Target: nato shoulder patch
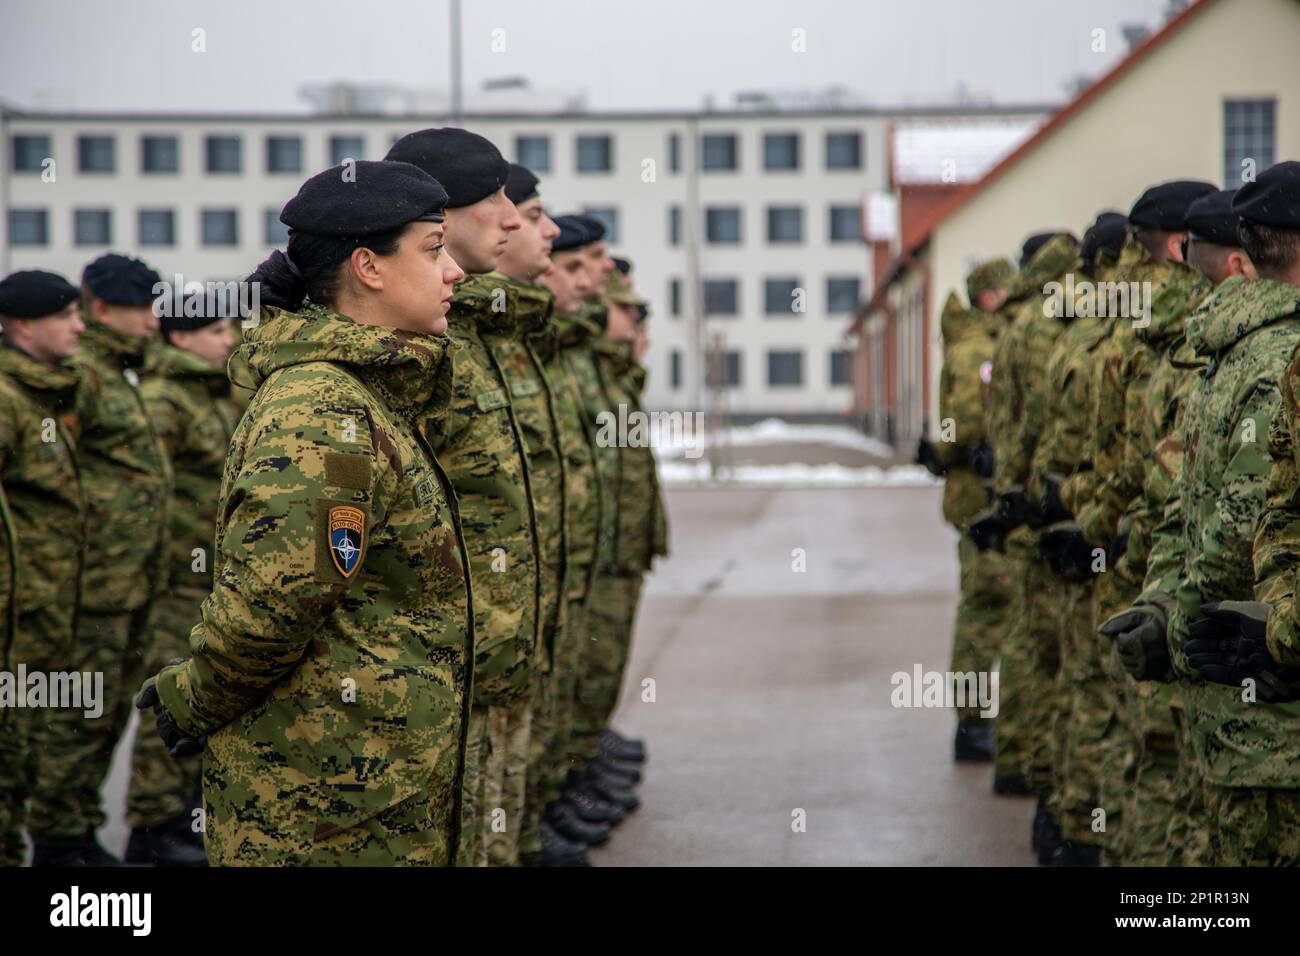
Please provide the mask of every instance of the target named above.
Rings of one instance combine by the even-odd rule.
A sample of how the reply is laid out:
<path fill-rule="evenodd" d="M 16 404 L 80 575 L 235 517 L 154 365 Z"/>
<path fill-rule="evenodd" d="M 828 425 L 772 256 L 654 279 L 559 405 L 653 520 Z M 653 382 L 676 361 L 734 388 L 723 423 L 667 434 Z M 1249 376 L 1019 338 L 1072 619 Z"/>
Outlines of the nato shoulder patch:
<path fill-rule="evenodd" d="M 337 505 L 329 508 L 327 525 L 330 553 L 336 568 L 345 579 L 350 577 L 359 565 L 364 545 L 365 525 L 365 514 L 358 508 L 346 505 Z"/>
<path fill-rule="evenodd" d="M 541 391 L 541 386 L 535 379 L 522 379 L 520 380 L 513 380 L 510 385 L 510 390 L 512 395 L 520 397 L 526 397 L 534 395 Z"/>
<path fill-rule="evenodd" d="M 508 406 L 509 401 L 504 389 L 499 388 L 477 394 L 476 403 L 479 410 L 485 412 Z"/>

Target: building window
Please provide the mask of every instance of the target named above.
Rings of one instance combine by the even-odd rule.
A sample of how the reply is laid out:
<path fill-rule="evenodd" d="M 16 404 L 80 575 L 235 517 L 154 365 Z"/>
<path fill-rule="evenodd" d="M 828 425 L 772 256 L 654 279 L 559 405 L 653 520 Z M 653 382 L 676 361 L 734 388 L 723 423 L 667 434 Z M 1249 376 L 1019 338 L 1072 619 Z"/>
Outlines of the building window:
<path fill-rule="evenodd" d="M 797 243 L 802 241 L 803 212 L 801 207 L 793 206 L 772 206 L 767 209 L 767 238 L 770 243 Z"/>
<path fill-rule="evenodd" d="M 732 388 L 740 387 L 742 360 L 741 352 L 737 350 L 726 350 L 724 351 L 711 351 L 707 357 L 708 366 L 706 370 L 706 384 L 711 388 L 725 387 Z"/>
<path fill-rule="evenodd" d="M 668 234 L 668 244 L 671 246 L 678 246 L 681 241 L 681 210 L 680 206 L 675 205 L 668 207 L 668 222 L 667 226 Z"/>
<path fill-rule="evenodd" d="M 678 349 L 673 349 L 670 353 L 670 387 L 675 390 L 680 389 L 682 377 L 682 352 Z"/>
<path fill-rule="evenodd" d="M 734 316 L 738 314 L 738 281 L 733 279 L 704 279 L 703 284 L 704 309 L 705 315 L 717 315 Z"/>
<path fill-rule="evenodd" d="M 209 135 L 205 139 L 206 171 L 211 174 L 237 174 L 241 172 L 242 164 L 242 142 L 238 136 L 225 136 Z"/>
<path fill-rule="evenodd" d="M 857 132 L 834 132 L 826 134 L 826 169 L 831 170 L 856 170 L 861 168 L 861 134 Z"/>
<path fill-rule="evenodd" d="M 238 218 L 236 209 L 206 209 L 201 211 L 201 241 L 204 246 L 233 246 L 238 244 Z"/>
<path fill-rule="evenodd" d="M 302 169 L 302 140 L 300 136 L 272 135 L 266 137 L 266 173 L 300 173 Z"/>
<path fill-rule="evenodd" d="M 278 247 L 286 246 L 288 242 L 288 226 L 279 220 L 280 211 L 275 208 L 267 208 L 264 212 L 264 245 Z"/>
<path fill-rule="evenodd" d="M 179 169 L 179 143 L 175 136 L 146 135 L 141 137 L 141 168 L 143 173 L 154 174 L 177 173 Z"/>
<path fill-rule="evenodd" d="M 106 246 L 111 244 L 111 211 L 106 209 L 74 209 L 74 243 L 78 246 Z"/>
<path fill-rule="evenodd" d="M 673 132 L 668 135 L 668 162 L 670 172 L 675 173 L 680 171 L 681 138 L 679 133 Z"/>
<path fill-rule="evenodd" d="M 834 314 L 852 313 L 857 309 L 860 298 L 860 279 L 854 275 L 846 277 L 828 277 L 826 283 L 826 290 L 827 312 Z"/>
<path fill-rule="evenodd" d="M 768 385 L 772 387 L 792 387 L 802 385 L 802 352 L 797 350 L 770 350 L 767 355 L 768 361 Z"/>
<path fill-rule="evenodd" d="M 829 380 L 831 386 L 847 386 L 852 384 L 853 352 L 849 350 L 837 349 L 829 351 Z"/>
<path fill-rule="evenodd" d="M 362 159 L 365 149 L 363 137 L 348 135 L 334 135 L 329 137 L 329 144 L 330 166 L 339 166 L 349 159 L 355 161 Z"/>
<path fill-rule="evenodd" d="M 600 221 L 605 227 L 606 231 L 605 240 L 608 245 L 616 245 L 619 241 L 619 220 L 618 209 L 611 207 L 587 207 L 583 209 L 583 213 Z"/>
<path fill-rule="evenodd" d="M 79 136 L 77 141 L 78 147 L 78 167 L 80 173 L 93 173 L 110 174 L 115 171 L 115 139 L 110 136 Z"/>
<path fill-rule="evenodd" d="M 43 246 L 48 244 L 48 214 L 46 209 L 9 209 L 8 224 L 9 243 L 13 246 Z"/>
<path fill-rule="evenodd" d="M 795 317 L 799 314 L 795 309 L 797 291 L 799 287 L 799 280 L 795 278 L 786 278 L 768 278 L 764 280 L 764 313 L 769 316 Z"/>
<path fill-rule="evenodd" d="M 12 139 L 12 163 L 15 172 L 25 172 L 42 173 L 44 161 L 52 157 L 51 137 L 43 135 L 15 135 Z"/>
<path fill-rule="evenodd" d="M 1237 188 L 1244 184 L 1244 170 L 1251 169 L 1257 174 L 1271 167 L 1275 163 L 1276 101 L 1272 99 L 1260 100 L 1224 100 L 1224 181 L 1226 188 Z M 1253 165 L 1244 166 L 1245 160 L 1250 160 Z"/>
<path fill-rule="evenodd" d="M 670 315 L 675 318 L 680 317 L 682 304 L 681 300 L 682 296 L 681 280 L 677 278 L 671 278 L 669 284 L 669 307 Z"/>
<path fill-rule="evenodd" d="M 706 209 L 706 236 L 709 243 L 739 244 L 741 240 L 741 210 L 737 207 L 718 207 Z"/>
<path fill-rule="evenodd" d="M 861 227 L 861 211 L 858 205 L 846 206 L 835 205 L 829 208 L 829 237 L 831 242 L 862 242 Z"/>
<path fill-rule="evenodd" d="M 522 135 L 515 138 L 515 151 L 518 164 L 535 173 L 546 173 L 550 171 L 550 136 L 538 135 Z"/>
<path fill-rule="evenodd" d="M 733 171 L 738 168 L 738 145 L 737 136 L 733 134 L 707 134 L 702 137 L 702 168 L 706 171 L 718 171 L 722 170 Z"/>
<path fill-rule="evenodd" d="M 781 133 L 779 134 L 765 134 L 763 138 L 764 169 L 770 171 L 795 170 L 799 169 L 799 136 L 795 133 Z"/>
<path fill-rule="evenodd" d="M 576 168 L 579 173 L 609 172 L 613 169 L 612 141 L 609 135 L 577 135 L 576 140 Z"/>
<path fill-rule="evenodd" d="M 138 243 L 143 246 L 173 246 L 175 242 L 174 215 L 173 210 L 155 209 L 140 209 L 138 216 Z"/>

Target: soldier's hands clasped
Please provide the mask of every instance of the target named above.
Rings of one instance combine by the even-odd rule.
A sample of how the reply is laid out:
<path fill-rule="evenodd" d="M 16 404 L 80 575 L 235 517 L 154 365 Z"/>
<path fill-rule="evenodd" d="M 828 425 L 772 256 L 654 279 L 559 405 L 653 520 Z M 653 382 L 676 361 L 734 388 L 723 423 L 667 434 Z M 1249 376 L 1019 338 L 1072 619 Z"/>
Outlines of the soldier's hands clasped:
<path fill-rule="evenodd" d="M 925 467 L 932 475 L 940 477 L 946 475 L 947 468 L 940 460 L 936 448 L 928 438 L 924 436 L 919 440 L 915 462 Z"/>
<path fill-rule="evenodd" d="M 1115 641 L 1116 653 L 1127 672 L 1137 680 L 1171 682 L 1174 678 L 1166 637 L 1166 626 L 1163 615 L 1152 607 L 1138 606 L 1111 616 L 1099 628 L 1099 632 Z"/>
<path fill-rule="evenodd" d="M 1300 699 L 1300 670 L 1278 663 L 1268 651 L 1266 636 L 1269 604 L 1249 601 L 1225 601 L 1202 605 L 1201 610 L 1205 616 L 1189 625 L 1186 649 L 1189 662 L 1203 681 L 1239 687 L 1247 680 L 1254 681 L 1260 701 L 1282 702 Z"/>
<path fill-rule="evenodd" d="M 190 736 L 183 731 L 163 706 L 156 688 L 156 677 L 150 677 L 144 683 L 135 701 L 136 708 L 142 711 L 152 709 L 155 716 L 155 724 L 159 734 L 172 757 L 181 758 L 200 753 L 205 749 L 207 741 L 206 735 Z M 184 663 L 182 659 L 170 661 L 168 666 Z"/>

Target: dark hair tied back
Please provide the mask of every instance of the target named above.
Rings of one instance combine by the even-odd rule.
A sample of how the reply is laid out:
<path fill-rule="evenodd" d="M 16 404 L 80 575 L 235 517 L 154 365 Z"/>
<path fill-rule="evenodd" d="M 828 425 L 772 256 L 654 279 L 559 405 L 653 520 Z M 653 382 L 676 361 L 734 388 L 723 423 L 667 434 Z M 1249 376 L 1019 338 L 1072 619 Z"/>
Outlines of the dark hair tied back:
<path fill-rule="evenodd" d="M 357 248 L 366 247 L 381 257 L 396 254 L 402 233 L 407 229 L 405 225 L 389 232 L 354 238 L 326 236 L 291 230 L 286 251 L 275 250 L 245 281 L 260 283 L 260 300 L 268 305 L 290 311 L 298 311 L 306 299 L 325 306 L 333 306 L 337 297 L 342 265 Z"/>

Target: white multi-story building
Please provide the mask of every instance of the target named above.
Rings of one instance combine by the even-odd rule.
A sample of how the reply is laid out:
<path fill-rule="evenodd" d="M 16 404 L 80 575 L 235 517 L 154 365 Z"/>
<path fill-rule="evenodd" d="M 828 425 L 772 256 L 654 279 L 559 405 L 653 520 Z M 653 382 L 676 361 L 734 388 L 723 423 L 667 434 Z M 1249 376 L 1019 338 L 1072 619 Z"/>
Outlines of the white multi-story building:
<path fill-rule="evenodd" d="M 830 417 L 848 414 L 852 404 L 850 345 L 843 338 L 860 301 L 872 291 L 860 220 L 864 199 L 887 188 L 886 139 L 891 120 L 922 117 L 1039 117 L 1047 108 L 960 107 L 943 109 L 740 110 L 735 112 L 482 114 L 461 117 L 393 115 L 127 115 L 0 112 L 0 204 L 4 209 L 0 269 L 51 268 L 76 280 L 85 262 L 109 249 L 142 256 L 164 275 L 199 281 L 241 278 L 287 237 L 277 213 L 307 176 L 344 159 L 380 159 L 399 136 L 427 125 L 461 125 L 481 133 L 541 177 L 543 197 L 552 212 L 586 211 L 607 221 L 612 250 L 633 260 L 637 287 L 653 303 L 648 406 L 697 410 L 708 400 L 703 349 L 715 348 L 712 368 L 729 414 Z"/>

